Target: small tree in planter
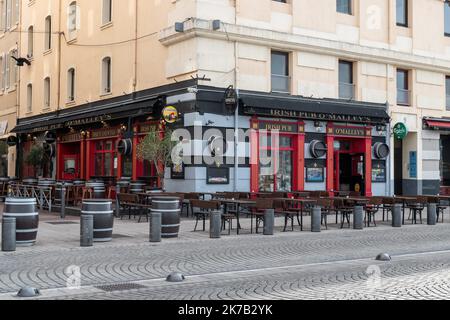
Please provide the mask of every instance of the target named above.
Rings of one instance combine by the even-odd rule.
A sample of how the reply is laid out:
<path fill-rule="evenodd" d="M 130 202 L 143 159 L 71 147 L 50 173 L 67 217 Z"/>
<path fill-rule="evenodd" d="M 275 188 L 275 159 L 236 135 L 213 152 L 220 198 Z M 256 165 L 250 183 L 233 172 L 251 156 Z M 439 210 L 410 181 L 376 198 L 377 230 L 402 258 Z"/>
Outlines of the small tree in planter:
<path fill-rule="evenodd" d="M 38 171 L 42 165 L 43 158 L 44 152 L 43 147 L 38 145 L 34 145 L 36 146 L 33 146 L 28 154 L 25 159 L 25 163 L 33 167 L 34 173 L 37 178 L 38 174 L 39 176 Z"/>
<path fill-rule="evenodd" d="M 172 166 L 172 152 L 173 148 L 177 145 L 177 142 L 171 140 L 173 131 L 167 129 L 163 131 L 155 128 L 150 131 L 142 141 L 138 144 L 137 149 L 137 158 L 141 160 L 145 160 L 149 161 L 154 164 L 157 174 L 160 179 L 163 190 L 164 188 L 164 178 L 165 168 Z"/>

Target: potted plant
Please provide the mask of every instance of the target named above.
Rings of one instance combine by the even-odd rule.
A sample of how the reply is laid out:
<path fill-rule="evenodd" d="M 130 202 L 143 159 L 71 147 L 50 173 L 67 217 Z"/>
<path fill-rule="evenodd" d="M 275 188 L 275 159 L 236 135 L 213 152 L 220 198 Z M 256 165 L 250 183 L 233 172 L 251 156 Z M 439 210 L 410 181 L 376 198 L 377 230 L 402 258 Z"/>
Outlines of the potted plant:
<path fill-rule="evenodd" d="M 154 164 L 159 180 L 160 178 L 162 188 L 164 191 L 164 184 L 165 168 L 172 166 L 172 150 L 177 145 L 177 141 L 172 141 L 172 130 L 167 129 L 165 130 L 160 130 L 154 127 L 137 146 L 137 158 L 141 160 L 146 160 Z"/>
<path fill-rule="evenodd" d="M 25 163 L 28 165 L 32 166 L 34 171 L 35 176 L 36 178 L 39 174 L 39 170 L 42 165 L 42 164 L 44 153 L 43 147 L 38 145 L 34 145 L 36 146 L 33 146 L 28 154 L 25 159 Z"/>

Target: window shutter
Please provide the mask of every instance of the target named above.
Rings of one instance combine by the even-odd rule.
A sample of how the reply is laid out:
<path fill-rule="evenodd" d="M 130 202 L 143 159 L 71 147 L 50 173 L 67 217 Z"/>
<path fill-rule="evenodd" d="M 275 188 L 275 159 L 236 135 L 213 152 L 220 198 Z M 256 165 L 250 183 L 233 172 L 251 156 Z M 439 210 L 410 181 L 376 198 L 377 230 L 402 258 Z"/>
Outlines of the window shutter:
<path fill-rule="evenodd" d="M 2 9 L 1 16 L 1 23 L 0 30 L 5 31 L 6 29 L 6 1 L 8 0 L 4 0 L 2 1 L 1 2 L 1 11 Z"/>
<path fill-rule="evenodd" d="M 5 0 L 6 2 L 7 10 L 6 25 L 6 29 L 9 29 L 11 26 L 11 1 L 13 0 Z"/>
<path fill-rule="evenodd" d="M 5 73 L 5 64 L 4 66 L 5 60 L 5 54 L 1 55 L 1 62 L 0 60 L 1 66 L 0 64 L 1 69 L 0 80 L 0 89 L 3 90 L 5 89 L 4 79 Z"/>
<path fill-rule="evenodd" d="M 19 3 L 20 1 L 18 0 L 14 0 L 14 22 L 16 25 L 19 21 L 19 10 L 20 12 Z"/>
<path fill-rule="evenodd" d="M 9 73 L 10 65 L 9 61 L 10 57 L 10 54 L 8 53 L 5 58 L 5 79 L 4 77 L 5 84 L 5 88 L 8 89 L 9 87 Z"/>

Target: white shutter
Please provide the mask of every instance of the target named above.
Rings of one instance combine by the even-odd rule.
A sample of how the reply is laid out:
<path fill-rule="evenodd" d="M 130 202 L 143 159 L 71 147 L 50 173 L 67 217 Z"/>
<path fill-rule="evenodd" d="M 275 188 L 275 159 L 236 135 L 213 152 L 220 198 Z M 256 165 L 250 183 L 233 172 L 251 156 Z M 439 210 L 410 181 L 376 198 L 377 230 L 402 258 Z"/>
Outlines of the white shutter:
<path fill-rule="evenodd" d="M 19 2 L 21 1 L 17 0 L 14 0 L 14 24 L 17 24 L 19 21 Z"/>
<path fill-rule="evenodd" d="M 6 2 L 7 10 L 6 25 L 6 29 L 9 29 L 11 26 L 11 15 L 12 11 L 11 9 L 12 5 L 11 7 L 11 1 L 13 0 L 5 0 Z"/>
<path fill-rule="evenodd" d="M 3 90 L 5 89 L 4 81 L 5 71 L 5 64 L 4 66 L 5 60 L 5 56 L 3 53 L 1 56 L 1 63 L 0 68 L 1 66 L 0 83 L 0 89 Z"/>
<path fill-rule="evenodd" d="M 5 75 L 4 79 L 5 83 L 5 88 L 8 89 L 9 87 L 9 74 L 10 64 L 9 62 L 10 56 L 9 52 L 5 57 Z"/>

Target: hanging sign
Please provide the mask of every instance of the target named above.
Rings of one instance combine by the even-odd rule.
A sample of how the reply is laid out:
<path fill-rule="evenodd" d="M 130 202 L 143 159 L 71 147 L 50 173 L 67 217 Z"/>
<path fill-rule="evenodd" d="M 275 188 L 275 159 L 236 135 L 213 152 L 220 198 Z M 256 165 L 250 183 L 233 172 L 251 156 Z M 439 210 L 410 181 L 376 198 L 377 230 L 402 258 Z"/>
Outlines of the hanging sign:
<path fill-rule="evenodd" d="M 178 120 L 179 116 L 178 110 L 173 106 L 168 106 L 163 109 L 162 114 L 163 119 L 168 123 L 174 123 Z"/>
<path fill-rule="evenodd" d="M 393 131 L 394 135 L 396 139 L 401 140 L 405 139 L 408 134 L 408 130 L 405 124 L 400 122 L 394 126 Z"/>

